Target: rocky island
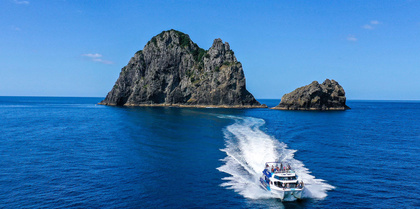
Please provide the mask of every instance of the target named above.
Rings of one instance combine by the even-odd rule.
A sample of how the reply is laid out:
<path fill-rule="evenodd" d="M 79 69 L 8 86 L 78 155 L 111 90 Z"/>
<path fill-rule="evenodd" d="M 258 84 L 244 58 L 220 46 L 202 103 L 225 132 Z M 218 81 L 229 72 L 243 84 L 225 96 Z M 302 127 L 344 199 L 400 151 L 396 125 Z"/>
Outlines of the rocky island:
<path fill-rule="evenodd" d="M 241 63 L 237 61 L 232 50 L 227 42 L 223 43 L 221 39 L 216 39 L 208 50 L 204 50 L 191 40 L 187 34 L 174 30 L 168 30 L 156 35 L 145 45 L 144 49 L 136 52 L 127 65 L 122 68 L 120 75 L 112 89 L 100 104 L 104 105 L 125 106 L 168 106 L 191 107 L 213 107 L 236 108 L 261 108 L 266 106 L 260 104 L 246 88 L 245 78 Z"/>
<path fill-rule="evenodd" d="M 326 79 L 321 85 L 316 81 L 314 81 L 310 84 L 299 88 L 283 96 L 279 105 L 271 109 L 290 110 L 343 110 L 350 109 L 346 104 L 345 92 L 342 86 L 338 84 L 335 80 Z"/>

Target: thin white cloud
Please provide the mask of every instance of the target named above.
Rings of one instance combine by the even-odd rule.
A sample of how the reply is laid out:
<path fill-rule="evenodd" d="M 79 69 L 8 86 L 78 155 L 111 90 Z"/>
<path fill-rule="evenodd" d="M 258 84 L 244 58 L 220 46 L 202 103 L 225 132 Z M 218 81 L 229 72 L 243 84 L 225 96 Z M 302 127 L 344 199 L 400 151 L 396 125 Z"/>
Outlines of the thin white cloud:
<path fill-rule="evenodd" d="M 358 39 L 353 35 L 349 35 L 349 37 L 348 35 L 346 39 L 349 41 L 356 42 Z"/>
<path fill-rule="evenodd" d="M 369 24 L 376 25 L 380 24 L 380 22 L 376 20 L 373 20 L 369 22 L 371 23 Z"/>
<path fill-rule="evenodd" d="M 367 24 L 363 26 L 362 27 L 362 28 L 370 30 L 373 30 L 374 29 L 372 25 Z"/>
<path fill-rule="evenodd" d="M 105 60 L 97 58 L 92 60 L 95 62 L 98 62 L 106 64 L 113 64 L 113 62 L 108 60 Z"/>
<path fill-rule="evenodd" d="M 82 54 L 82 56 L 93 58 L 97 58 L 102 57 L 102 55 L 98 53 L 92 54 L 93 53 L 90 53 L 86 54 Z"/>
<path fill-rule="evenodd" d="M 380 24 L 381 23 L 377 20 L 373 20 L 371 21 L 369 22 L 371 23 L 363 25 L 362 28 L 369 30 L 371 30 L 375 29 L 375 26 Z"/>
<path fill-rule="evenodd" d="M 11 30 L 20 31 L 21 31 L 21 28 L 14 26 L 10 27 L 13 29 Z"/>
<path fill-rule="evenodd" d="M 16 4 L 27 5 L 31 3 L 28 1 L 24 1 L 14 0 L 13 2 Z"/>
<path fill-rule="evenodd" d="M 90 58 L 91 61 L 95 62 L 99 62 L 105 64 L 113 64 L 113 62 L 108 60 L 101 59 L 101 57 L 104 55 L 97 53 L 90 53 L 86 54 L 82 54 L 81 56 L 87 57 Z"/>

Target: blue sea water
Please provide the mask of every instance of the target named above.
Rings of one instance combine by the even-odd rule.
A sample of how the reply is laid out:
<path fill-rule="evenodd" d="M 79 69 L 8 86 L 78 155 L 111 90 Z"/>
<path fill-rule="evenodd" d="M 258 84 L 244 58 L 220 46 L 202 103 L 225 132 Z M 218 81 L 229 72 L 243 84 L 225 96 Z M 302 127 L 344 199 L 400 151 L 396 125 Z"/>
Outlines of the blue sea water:
<path fill-rule="evenodd" d="M 348 101 L 351 110 L 332 112 L 300 111 L 285 111 L 265 109 L 237 109 L 145 107 L 128 108 L 95 105 L 103 98 L 0 97 L 0 208 L 228 208 L 420 208 L 420 102 L 388 101 Z M 257 184 L 265 161 L 272 161 L 279 158 L 289 160 L 294 168 L 307 184 L 303 200 L 290 202 L 274 199 Z M 275 106 L 279 100 L 260 100 L 270 106 Z"/>

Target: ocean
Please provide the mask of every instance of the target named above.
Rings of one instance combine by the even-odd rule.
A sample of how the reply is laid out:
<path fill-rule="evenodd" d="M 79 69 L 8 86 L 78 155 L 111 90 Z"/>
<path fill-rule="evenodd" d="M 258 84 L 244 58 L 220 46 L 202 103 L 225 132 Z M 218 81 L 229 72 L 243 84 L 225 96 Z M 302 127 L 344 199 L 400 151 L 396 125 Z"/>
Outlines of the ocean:
<path fill-rule="evenodd" d="M 287 111 L 264 109 L 239 109 L 148 107 L 115 107 L 96 105 L 104 98 L 16 97 L 0 97 L 0 208 L 420 208 L 420 101 L 347 101 L 350 110 L 329 112 L 315 111 Z M 273 161 L 278 159 L 288 160 L 305 183 L 304 199 L 297 201 L 280 201 L 261 188 L 258 180 L 267 161 Z M 276 106 L 280 100 L 258 100 L 270 106 Z"/>

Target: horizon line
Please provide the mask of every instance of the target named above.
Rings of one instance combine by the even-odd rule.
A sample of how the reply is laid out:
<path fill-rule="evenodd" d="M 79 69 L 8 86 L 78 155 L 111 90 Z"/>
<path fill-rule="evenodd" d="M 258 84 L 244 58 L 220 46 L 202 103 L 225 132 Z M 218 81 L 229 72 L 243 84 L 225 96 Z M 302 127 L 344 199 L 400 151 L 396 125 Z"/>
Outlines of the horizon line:
<path fill-rule="evenodd" d="M 105 97 L 95 96 L 38 96 L 40 95 L 34 96 L 20 96 L 22 95 L 15 96 L 17 95 L 11 96 L 6 96 L 0 95 L 0 97 L 31 97 L 50 98 L 101 98 L 105 99 Z M 348 101 L 420 101 L 420 99 L 345 99 Z M 281 98 L 259 98 L 255 100 L 281 100 Z"/>

